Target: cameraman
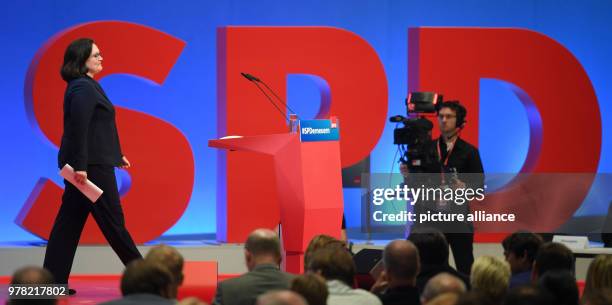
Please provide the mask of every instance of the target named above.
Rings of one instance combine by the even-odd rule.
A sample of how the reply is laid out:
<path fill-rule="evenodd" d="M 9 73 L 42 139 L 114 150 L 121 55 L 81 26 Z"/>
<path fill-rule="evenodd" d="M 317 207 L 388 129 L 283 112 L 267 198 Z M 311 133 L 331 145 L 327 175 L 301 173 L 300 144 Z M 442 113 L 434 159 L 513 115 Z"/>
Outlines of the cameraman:
<path fill-rule="evenodd" d="M 447 101 L 436 105 L 436 110 L 441 137 L 426 145 L 425 149 L 428 154 L 436 156 L 431 163 L 424 168 L 424 172 L 433 173 L 442 173 L 442 184 L 449 184 L 454 188 L 462 188 L 469 187 L 473 188 L 482 187 L 484 180 L 482 175 L 460 175 L 470 173 L 484 173 L 478 149 L 459 137 L 459 133 L 464 128 L 467 109 L 457 101 Z M 473 252 L 473 240 L 474 236 L 472 223 L 467 222 L 443 223 L 429 223 L 424 225 L 440 229 L 444 234 L 452 250 L 457 270 L 465 274 L 469 274 L 474 259 Z M 465 214 L 470 212 L 468 203 L 458 206 L 453 203 L 447 204 L 454 205 L 450 208 Z M 407 178 L 409 170 L 407 164 L 401 162 L 399 171 Z M 427 208 L 422 203 L 415 207 L 415 212 L 426 212 Z M 419 227 L 424 224 L 414 224 Z"/>

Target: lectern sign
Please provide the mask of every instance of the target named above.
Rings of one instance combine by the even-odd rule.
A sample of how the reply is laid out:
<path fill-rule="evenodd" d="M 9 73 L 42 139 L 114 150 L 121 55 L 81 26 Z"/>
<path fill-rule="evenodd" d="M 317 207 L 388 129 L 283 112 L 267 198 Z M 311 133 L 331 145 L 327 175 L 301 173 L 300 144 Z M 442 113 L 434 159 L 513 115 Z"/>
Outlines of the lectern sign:
<path fill-rule="evenodd" d="M 299 120 L 300 140 L 303 142 L 334 141 L 339 141 L 339 131 L 337 119 L 333 118 L 331 119 L 307 120 Z"/>

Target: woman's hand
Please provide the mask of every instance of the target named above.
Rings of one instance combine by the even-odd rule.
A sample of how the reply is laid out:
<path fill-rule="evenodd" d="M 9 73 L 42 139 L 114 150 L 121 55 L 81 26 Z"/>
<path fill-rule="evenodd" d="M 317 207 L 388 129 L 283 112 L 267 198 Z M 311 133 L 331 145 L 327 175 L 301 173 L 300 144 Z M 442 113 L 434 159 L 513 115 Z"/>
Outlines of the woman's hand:
<path fill-rule="evenodd" d="M 126 169 L 131 167 L 131 164 L 128 159 L 124 156 L 122 157 L 123 165 L 119 166 L 121 167 L 119 168 Z"/>
<path fill-rule="evenodd" d="M 75 171 L 75 173 L 74 178 L 76 182 L 80 184 L 84 184 L 87 179 L 87 172 L 85 171 Z"/>

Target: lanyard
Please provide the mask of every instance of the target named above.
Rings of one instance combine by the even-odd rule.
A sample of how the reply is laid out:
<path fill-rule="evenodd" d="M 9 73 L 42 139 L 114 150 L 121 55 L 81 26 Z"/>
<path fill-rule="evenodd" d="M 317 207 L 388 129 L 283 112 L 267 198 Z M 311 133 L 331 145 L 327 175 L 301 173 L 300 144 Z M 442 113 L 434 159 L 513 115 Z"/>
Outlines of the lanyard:
<path fill-rule="evenodd" d="M 446 156 L 446 158 L 442 159 L 442 154 L 440 146 L 441 146 L 441 138 L 439 138 L 438 141 L 437 149 L 439 160 L 444 166 L 447 166 L 449 160 L 452 153 L 453 152 L 456 145 L 457 139 L 456 139 L 451 148 L 448 152 Z"/>
<path fill-rule="evenodd" d="M 441 172 L 440 170 L 442 184 L 445 184 L 444 169 L 447 165 L 451 155 L 454 150 L 456 143 L 458 139 L 458 135 L 457 138 L 453 144 L 451 148 L 447 153 L 446 158 L 442 159 L 442 154 L 440 146 L 441 146 L 441 141 L 442 137 L 441 136 L 438 140 L 438 144 L 436 145 L 438 154 L 439 160 L 441 164 Z"/>

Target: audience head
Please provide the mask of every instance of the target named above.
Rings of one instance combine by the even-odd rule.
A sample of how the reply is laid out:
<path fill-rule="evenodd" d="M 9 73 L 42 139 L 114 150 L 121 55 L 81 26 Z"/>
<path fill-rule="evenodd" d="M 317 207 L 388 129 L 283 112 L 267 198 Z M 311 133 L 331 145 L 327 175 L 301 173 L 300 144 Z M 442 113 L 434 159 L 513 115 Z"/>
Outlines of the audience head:
<path fill-rule="evenodd" d="M 171 299 L 176 297 L 173 293 L 174 280 L 170 271 L 162 265 L 141 259 L 137 259 L 128 264 L 121 279 L 121 291 L 124 296 L 144 293 L 158 295 L 162 297 Z"/>
<path fill-rule="evenodd" d="M 424 304 L 443 294 L 452 294 L 461 295 L 467 291 L 465 284 L 462 280 L 455 276 L 445 272 L 437 275 L 433 277 L 429 280 L 425 286 L 421 295 L 421 304 Z"/>
<path fill-rule="evenodd" d="M 489 296 L 478 291 L 469 291 L 461 295 L 460 295 L 455 305 L 496 305 L 500 302 L 493 301 Z"/>
<path fill-rule="evenodd" d="M 276 232 L 268 229 L 257 229 L 251 233 L 250 233 L 245 243 L 245 258 L 248 270 L 251 271 L 258 265 L 263 264 L 274 264 L 278 265 L 282 261 L 280 242 L 279 238 Z"/>
<path fill-rule="evenodd" d="M 179 302 L 175 303 L 178 305 L 208 305 L 207 303 L 201 300 L 196 297 L 189 297 L 181 299 Z"/>
<path fill-rule="evenodd" d="M 406 284 L 414 286 L 416 283 L 416 278 L 420 268 L 419 253 L 416 247 L 412 242 L 405 240 L 394 240 L 385 247 L 383 254 L 383 263 L 388 280 L 391 287 L 398 285 Z"/>
<path fill-rule="evenodd" d="M 505 299 L 504 300 L 503 305 L 553 305 L 553 298 L 551 294 L 546 290 L 534 285 L 524 285 L 522 286 L 518 286 L 510 290 Z"/>
<path fill-rule="evenodd" d="M 316 250 L 329 247 L 346 248 L 346 243 L 331 236 L 322 234 L 321 235 L 317 235 L 312 238 L 308 245 L 304 255 L 304 268 L 307 269 L 312 255 Z"/>
<path fill-rule="evenodd" d="M 583 296 L 583 299 L 586 300 L 594 293 L 597 291 L 600 291 L 604 289 L 608 289 L 612 290 L 612 255 L 598 255 L 590 264 L 587 272 Z"/>
<path fill-rule="evenodd" d="M 550 242 L 542 244 L 537 253 L 532 272 L 532 279 L 536 280 L 546 272 L 552 270 L 565 270 L 573 272 L 574 264 L 574 257 L 572 251 L 563 244 L 554 242 Z"/>
<path fill-rule="evenodd" d="M 504 249 L 504 255 L 511 268 L 511 272 L 514 274 L 529 271 L 531 270 L 539 247 L 543 244 L 543 240 L 539 235 L 525 231 L 519 231 L 508 236 L 503 240 L 502 245 Z"/>
<path fill-rule="evenodd" d="M 583 302 L 584 305 L 608 305 L 612 304 L 612 289 L 601 289 L 603 290 L 596 291 L 589 295 L 588 299 L 584 299 Z"/>
<path fill-rule="evenodd" d="M 279 291 L 273 291 L 265 293 L 257 297 L 256 305 L 309 305 L 300 295 L 292 291 L 286 290 L 281 290 Z"/>
<path fill-rule="evenodd" d="M 315 251 L 312 255 L 308 268 L 308 270 L 319 274 L 324 277 L 327 281 L 332 280 L 339 280 L 343 282 L 347 285 L 352 286 L 353 284 L 356 268 L 352 257 L 346 249 L 333 247 L 329 248 L 325 248 Z"/>
<path fill-rule="evenodd" d="M 508 290 L 510 277 L 511 273 L 509 264 L 506 262 L 498 258 L 490 256 L 482 256 L 477 258 L 471 268 L 470 281 L 472 289 L 495 301 L 501 300 Z"/>
<path fill-rule="evenodd" d="M 327 299 L 329 294 L 326 283 L 324 278 L 319 275 L 312 273 L 309 273 L 295 277 L 292 281 L 289 289 L 299 294 L 306 300 L 309 305 L 326 305 Z"/>
<path fill-rule="evenodd" d="M 559 305 L 579 305 L 579 292 L 574 275 L 566 270 L 556 269 L 545 272 L 539 279 L 538 285 L 544 289 L 548 290 L 554 296 L 554 304 Z"/>
<path fill-rule="evenodd" d="M 145 258 L 145 260 L 163 265 L 173 274 L 174 280 L 177 286 L 182 284 L 184 276 L 183 273 L 184 259 L 182 255 L 180 254 L 176 248 L 167 245 L 158 245 L 150 249 Z"/>
<path fill-rule="evenodd" d="M 442 294 L 437 296 L 430 300 L 425 302 L 421 302 L 422 305 L 455 305 L 457 302 L 459 298 L 459 294 L 455 293 L 444 293 Z"/>
<path fill-rule="evenodd" d="M 19 269 L 15 271 L 11 279 L 10 284 L 15 285 L 40 285 L 55 284 L 54 279 L 51 273 L 47 270 L 43 268 L 36 266 L 27 266 Z M 34 304 L 47 305 L 56 304 L 57 300 L 54 298 L 50 299 L 9 299 L 7 303 L 12 305 L 23 304 Z"/>
<path fill-rule="evenodd" d="M 408 238 L 416 247 L 418 250 L 421 262 L 421 265 L 447 265 L 449 256 L 449 248 L 445 237 L 440 231 L 430 228 L 423 227 L 421 228 L 414 228 Z"/>

